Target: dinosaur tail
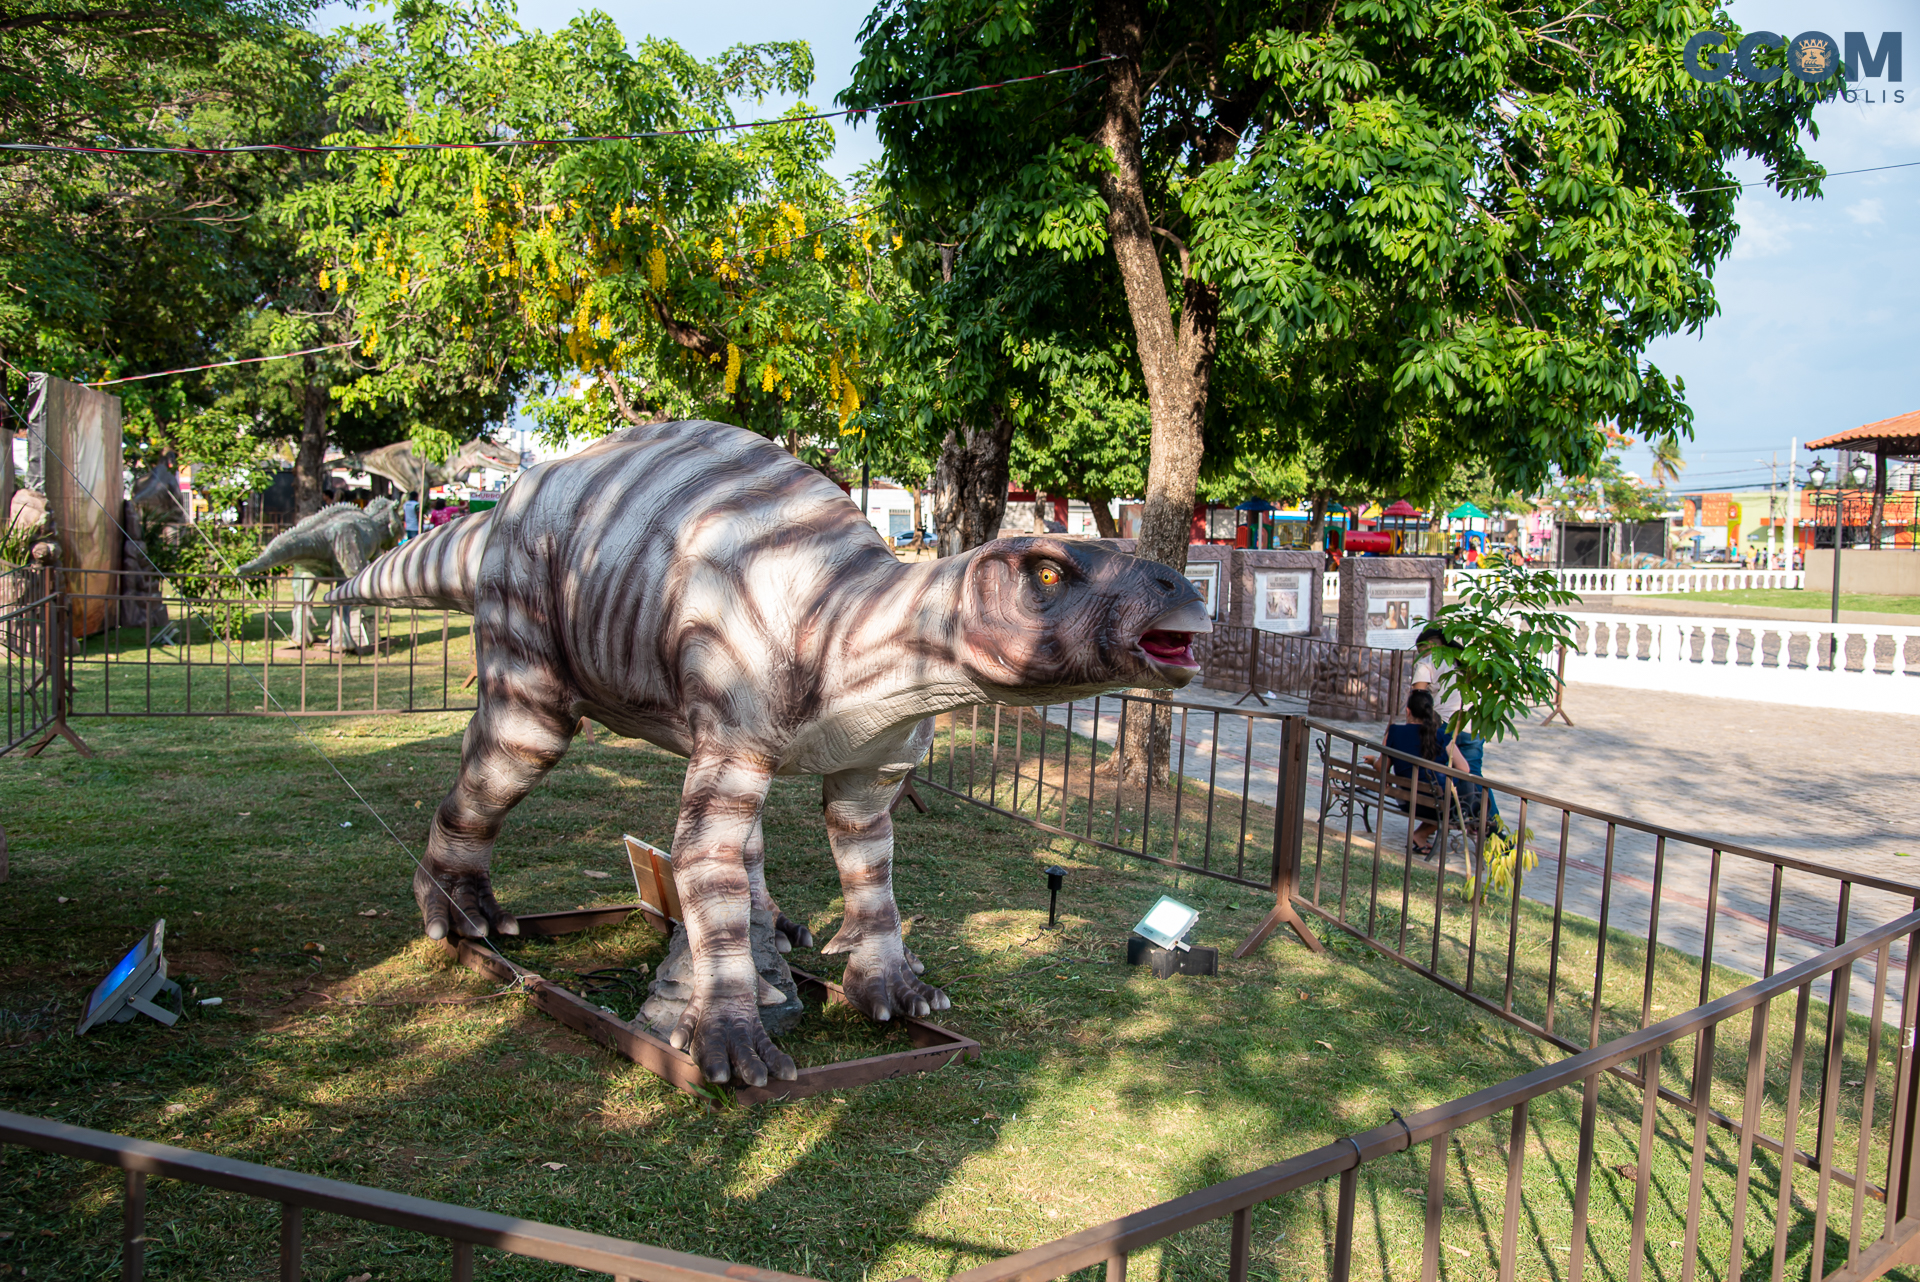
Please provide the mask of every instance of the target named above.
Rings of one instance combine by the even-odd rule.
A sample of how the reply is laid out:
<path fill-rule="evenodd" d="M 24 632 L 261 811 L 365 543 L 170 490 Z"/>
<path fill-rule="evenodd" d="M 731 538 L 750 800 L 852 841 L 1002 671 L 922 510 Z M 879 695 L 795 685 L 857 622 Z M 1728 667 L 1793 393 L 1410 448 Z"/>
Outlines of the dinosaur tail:
<path fill-rule="evenodd" d="M 324 598 L 328 603 L 361 603 L 449 609 L 472 613 L 474 592 L 492 513 L 484 512 L 460 518 L 379 557 Z"/>

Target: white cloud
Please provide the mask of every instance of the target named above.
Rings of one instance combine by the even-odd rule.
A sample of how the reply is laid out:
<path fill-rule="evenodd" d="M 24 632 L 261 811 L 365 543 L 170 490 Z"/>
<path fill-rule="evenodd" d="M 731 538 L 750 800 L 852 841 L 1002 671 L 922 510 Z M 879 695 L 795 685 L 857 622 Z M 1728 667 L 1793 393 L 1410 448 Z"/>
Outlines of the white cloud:
<path fill-rule="evenodd" d="M 1738 211 L 1739 229 L 1730 257 L 1734 260 L 1749 260 L 1775 257 L 1791 250 L 1793 233 L 1810 229 L 1812 224 L 1783 217 L 1772 202 L 1744 201 Z"/>
<path fill-rule="evenodd" d="M 1862 226 L 1875 225 L 1884 223 L 1884 202 L 1877 198 L 1866 198 L 1845 207 L 1845 211 L 1854 223 Z"/>

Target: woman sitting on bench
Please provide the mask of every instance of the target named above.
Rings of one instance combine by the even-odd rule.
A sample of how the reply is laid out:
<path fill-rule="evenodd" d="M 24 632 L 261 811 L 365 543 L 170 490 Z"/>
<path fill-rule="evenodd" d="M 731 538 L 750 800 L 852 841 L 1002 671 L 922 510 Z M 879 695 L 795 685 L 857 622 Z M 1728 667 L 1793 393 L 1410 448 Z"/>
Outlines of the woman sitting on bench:
<path fill-rule="evenodd" d="M 1433 694 L 1429 690 L 1415 689 L 1408 696 L 1404 722 L 1388 725 L 1384 741 L 1387 748 L 1468 773 L 1468 764 L 1438 714 Z M 1414 852 L 1424 859 L 1432 855 L 1438 814 L 1431 804 L 1416 805 L 1413 817 L 1418 823 L 1412 835 Z M 1448 782 L 1456 782 L 1460 799 L 1457 804 L 1464 807 L 1472 804 L 1467 794 L 1473 786 L 1421 768 L 1416 783 L 1432 785 L 1436 791 L 1442 791 Z M 1392 772 L 1404 778 L 1414 776 L 1414 763 L 1389 757 Z"/>

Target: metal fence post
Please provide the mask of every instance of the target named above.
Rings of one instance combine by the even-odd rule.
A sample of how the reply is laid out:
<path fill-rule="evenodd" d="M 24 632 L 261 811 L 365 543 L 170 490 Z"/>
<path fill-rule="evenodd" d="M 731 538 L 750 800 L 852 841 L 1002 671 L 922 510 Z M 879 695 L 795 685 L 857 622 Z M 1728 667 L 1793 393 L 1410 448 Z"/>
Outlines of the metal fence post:
<path fill-rule="evenodd" d="M 49 570 L 51 588 L 47 594 L 46 644 L 46 680 L 51 682 L 50 692 L 52 720 L 44 735 L 26 750 L 25 757 L 37 757 L 56 735 L 64 736 L 83 757 L 92 758 L 93 752 L 67 724 L 69 671 L 66 659 L 65 640 L 71 617 L 68 594 L 61 588 L 60 570 Z"/>
<path fill-rule="evenodd" d="M 300 1282 L 302 1273 L 303 1235 L 303 1208 L 297 1204 L 284 1202 L 281 1207 L 279 1276 L 282 1282 Z"/>
<path fill-rule="evenodd" d="M 1900 1061 L 1905 1075 L 1904 1100 L 1896 1099 L 1894 1123 L 1890 1137 L 1889 1168 L 1887 1180 L 1891 1216 L 1895 1223 L 1906 1221 L 1920 1212 L 1920 1198 L 1915 1197 L 1915 1180 L 1920 1178 L 1920 964 L 1915 964 L 1916 948 L 1920 946 L 1920 933 L 1907 939 L 1908 960 L 1900 1019 Z"/>
<path fill-rule="evenodd" d="M 1275 814 L 1274 849 L 1271 883 L 1274 896 L 1274 908 L 1233 954 L 1237 959 L 1248 955 L 1282 924 L 1287 925 L 1310 951 L 1324 952 L 1326 948 L 1291 905 L 1298 886 L 1300 856 L 1303 840 L 1308 780 L 1307 752 L 1310 733 L 1305 718 L 1292 714 L 1281 719 L 1282 737 Z"/>
<path fill-rule="evenodd" d="M 122 1282 L 141 1282 L 144 1276 L 144 1228 L 146 1208 L 146 1176 L 142 1172 L 130 1170 L 125 1173 L 125 1194 L 123 1204 L 123 1249 L 121 1274 Z"/>

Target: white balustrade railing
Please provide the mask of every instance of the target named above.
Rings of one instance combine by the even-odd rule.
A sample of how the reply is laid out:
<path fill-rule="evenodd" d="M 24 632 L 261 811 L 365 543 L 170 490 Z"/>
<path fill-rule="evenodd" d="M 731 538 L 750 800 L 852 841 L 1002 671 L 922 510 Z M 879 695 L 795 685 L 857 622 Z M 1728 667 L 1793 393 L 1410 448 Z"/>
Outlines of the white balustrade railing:
<path fill-rule="evenodd" d="M 1594 614 L 1582 613 L 1576 616 L 1578 644 L 1567 653 L 1565 674 L 1568 685 L 1591 684 L 1860 711 L 1920 714 L 1920 626 L 1808 623 L 1760 619 Z"/>
<path fill-rule="evenodd" d="M 1553 569 L 1562 587 L 1583 595 L 1654 595 L 1760 589 L 1804 589 L 1806 572 L 1797 570 L 1742 569 L 1735 567 L 1696 567 L 1680 569 Z M 1448 572 L 1447 591 L 1455 595 L 1478 571 L 1467 569 Z"/>

